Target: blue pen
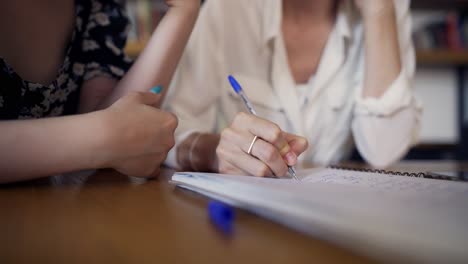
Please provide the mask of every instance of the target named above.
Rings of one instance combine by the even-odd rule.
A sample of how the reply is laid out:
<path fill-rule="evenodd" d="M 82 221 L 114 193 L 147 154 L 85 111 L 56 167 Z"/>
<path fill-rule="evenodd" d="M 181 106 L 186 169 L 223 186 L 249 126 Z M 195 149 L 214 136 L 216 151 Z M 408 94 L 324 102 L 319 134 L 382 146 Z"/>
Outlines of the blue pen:
<path fill-rule="evenodd" d="M 213 224 L 218 227 L 221 231 L 227 235 L 232 234 L 233 228 L 233 224 L 235 216 L 235 213 L 232 207 L 221 202 L 220 202 L 214 200 L 209 203 L 208 207 L 208 211 L 209 217 Z"/>
<path fill-rule="evenodd" d="M 236 93 L 239 95 L 251 114 L 257 116 L 257 114 L 253 107 L 253 106 L 247 97 L 243 90 L 241 86 L 237 81 L 231 74 L 228 78 L 231 85 Z M 296 169 L 295 171 L 294 167 L 288 165 L 288 171 L 289 173 L 295 180 L 299 180 L 296 174 Z"/>

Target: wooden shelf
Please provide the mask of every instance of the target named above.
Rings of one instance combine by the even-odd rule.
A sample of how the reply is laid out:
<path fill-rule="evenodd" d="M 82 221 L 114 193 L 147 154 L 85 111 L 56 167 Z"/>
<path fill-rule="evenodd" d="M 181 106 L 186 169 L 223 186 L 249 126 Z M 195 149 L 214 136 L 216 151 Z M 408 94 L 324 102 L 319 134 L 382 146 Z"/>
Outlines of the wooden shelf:
<path fill-rule="evenodd" d="M 423 142 L 413 146 L 413 149 L 428 150 L 442 150 L 440 149 L 449 150 L 456 150 L 458 145 L 455 143 L 435 143 Z"/>
<path fill-rule="evenodd" d="M 468 50 L 460 51 L 438 50 L 421 50 L 416 52 L 417 61 L 419 65 L 435 65 L 433 66 L 442 65 L 451 65 L 455 66 L 468 65 Z"/>
<path fill-rule="evenodd" d="M 421 9 L 442 10 L 455 10 L 457 11 L 468 10 L 468 0 L 414 0 L 410 2 L 413 9 Z"/>

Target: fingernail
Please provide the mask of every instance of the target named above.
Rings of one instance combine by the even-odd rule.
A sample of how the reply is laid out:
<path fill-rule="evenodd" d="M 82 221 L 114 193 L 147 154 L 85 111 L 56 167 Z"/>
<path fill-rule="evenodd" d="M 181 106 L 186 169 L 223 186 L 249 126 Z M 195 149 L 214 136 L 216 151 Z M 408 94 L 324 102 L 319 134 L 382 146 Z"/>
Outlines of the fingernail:
<path fill-rule="evenodd" d="M 159 94 L 160 94 L 163 88 L 163 87 L 159 85 L 154 87 L 150 90 L 152 93 Z"/>
<path fill-rule="evenodd" d="M 297 161 L 297 155 L 293 152 L 288 152 L 285 157 L 286 161 L 288 165 L 295 165 Z"/>

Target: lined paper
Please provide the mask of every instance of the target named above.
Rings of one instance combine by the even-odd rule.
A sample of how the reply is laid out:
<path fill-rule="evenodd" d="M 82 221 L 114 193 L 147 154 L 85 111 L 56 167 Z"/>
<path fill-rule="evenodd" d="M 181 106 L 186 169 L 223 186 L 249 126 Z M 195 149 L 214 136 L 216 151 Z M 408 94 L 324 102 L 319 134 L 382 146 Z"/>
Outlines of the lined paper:
<path fill-rule="evenodd" d="M 176 173 L 171 180 L 180 186 L 229 203 L 290 227 L 304 233 L 329 241 L 381 260 L 436 262 L 455 262 L 468 260 L 468 183 L 458 182 L 338 170 L 324 168 L 298 171 L 301 181 L 286 179 L 262 178 L 229 175 L 194 173 Z"/>

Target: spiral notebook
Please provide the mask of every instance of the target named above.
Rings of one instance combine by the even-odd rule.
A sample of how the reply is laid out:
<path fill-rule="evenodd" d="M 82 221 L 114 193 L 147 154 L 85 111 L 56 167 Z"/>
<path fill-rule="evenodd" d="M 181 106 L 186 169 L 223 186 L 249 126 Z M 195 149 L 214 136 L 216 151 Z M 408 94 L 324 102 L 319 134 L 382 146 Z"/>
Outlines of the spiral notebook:
<path fill-rule="evenodd" d="M 187 189 L 249 211 L 314 237 L 328 241 L 378 260 L 391 261 L 412 261 L 430 263 L 447 263 L 466 262 L 468 258 L 468 183 L 415 177 L 405 177 L 398 175 L 328 168 L 313 169 L 297 171 L 301 181 L 286 179 L 262 178 L 228 175 L 186 172 L 173 174 L 172 183 Z"/>

